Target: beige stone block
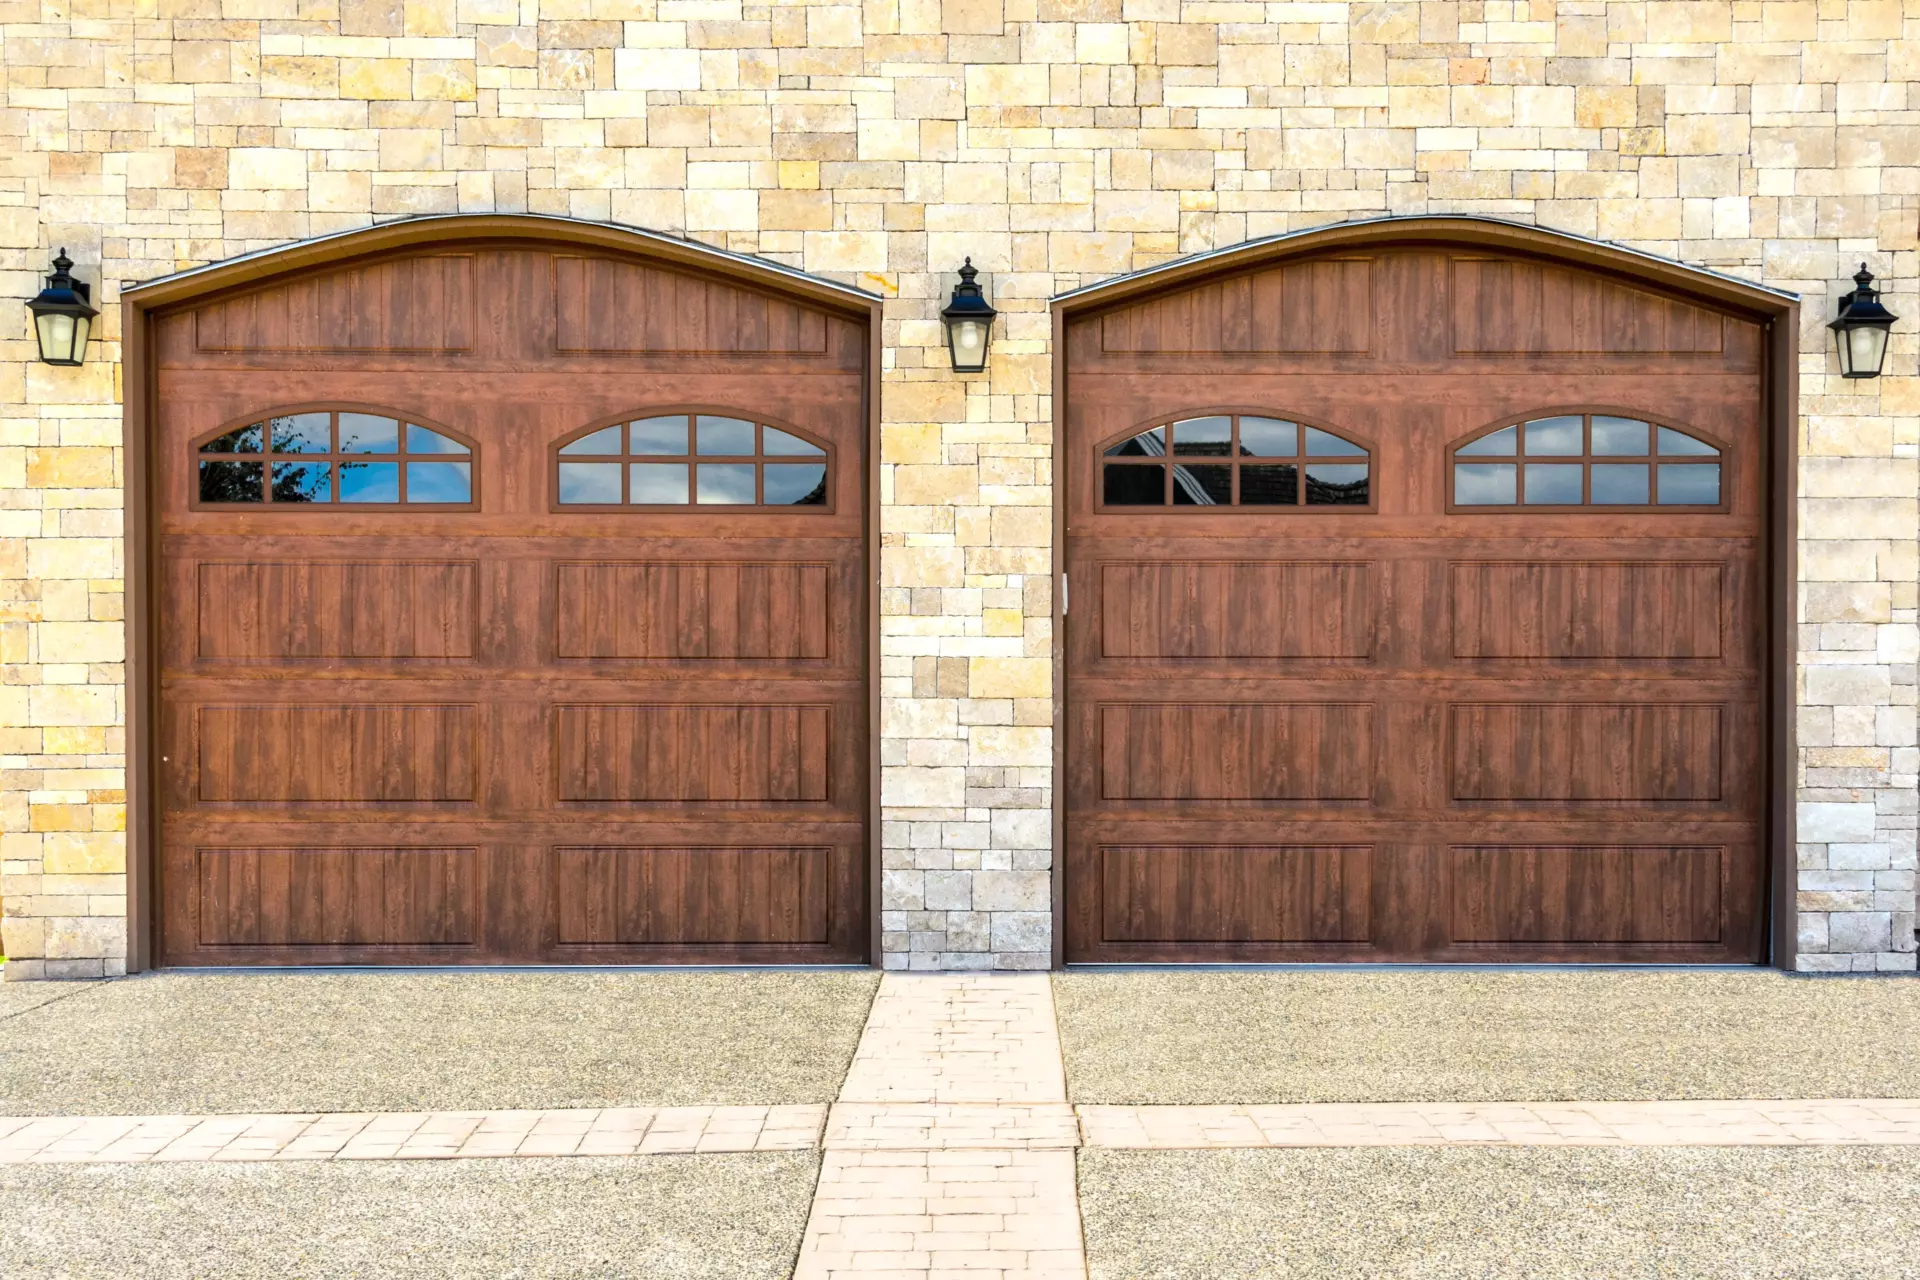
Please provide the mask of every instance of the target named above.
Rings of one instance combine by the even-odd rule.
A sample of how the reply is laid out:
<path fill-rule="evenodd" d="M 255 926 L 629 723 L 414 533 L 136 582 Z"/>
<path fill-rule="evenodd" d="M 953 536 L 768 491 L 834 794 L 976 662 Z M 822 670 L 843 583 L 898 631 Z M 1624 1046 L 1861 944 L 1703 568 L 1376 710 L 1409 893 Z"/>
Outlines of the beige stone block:
<path fill-rule="evenodd" d="M 116 832 L 97 833 L 63 832 L 45 835 L 42 847 L 45 873 L 50 875 L 119 875 L 125 872 L 125 836 Z"/>
<path fill-rule="evenodd" d="M 1768 0 L 1760 5 L 1761 37 L 1766 42 L 1802 41 L 1816 39 L 1818 34 L 1818 6 L 1810 0 Z"/>
<path fill-rule="evenodd" d="M 1155 61 L 1162 67 L 1197 66 L 1216 66 L 1219 60 L 1218 28 L 1210 23 L 1153 23 L 1151 29 Z"/>
<path fill-rule="evenodd" d="M 29 691 L 29 708 L 30 724 L 38 726 L 67 725 L 110 725 L 118 723 L 116 689 L 108 686 L 38 686 Z"/>
<path fill-rule="evenodd" d="M 888 266 L 887 242 L 885 233 L 872 231 L 818 231 L 804 233 L 803 260 L 805 269 L 811 271 L 885 271 Z"/>
<path fill-rule="evenodd" d="M 1358 44 L 1410 45 L 1419 42 L 1420 4 L 1411 2 L 1362 2 L 1351 5 L 1348 19 L 1352 41 Z"/>
<path fill-rule="evenodd" d="M 976 698 L 995 698 L 1046 697 L 1051 695 L 1051 660 L 1047 658 L 975 656 L 969 659 L 969 696 Z"/>
<path fill-rule="evenodd" d="M 15 960 L 35 959 L 45 956 L 45 923 L 43 919 L 20 917 L 10 915 L 0 919 L 0 944 L 9 958 Z"/>
<path fill-rule="evenodd" d="M 974 465 L 900 465 L 895 468 L 893 475 L 893 502 L 901 506 L 970 504 L 977 500 L 978 472 Z"/>
<path fill-rule="evenodd" d="M 1682 202 L 1678 199 L 1642 199 L 1638 200 L 1601 200 L 1598 206 L 1598 231 L 1601 238 L 1630 240 L 1641 239 L 1676 239 L 1682 234 Z"/>
<path fill-rule="evenodd" d="M 456 59 L 416 59 L 413 63 L 413 94 L 416 99 L 424 101 L 474 101 L 477 96 L 476 65 L 471 61 Z"/>
<path fill-rule="evenodd" d="M 1911 540 L 1920 518 L 1920 503 L 1912 499 L 1890 498 L 1804 498 L 1800 501 L 1802 538 L 1827 539 L 1888 539 Z"/>
<path fill-rule="evenodd" d="M 456 34 L 458 17 L 456 0 L 403 0 L 403 33 L 409 37 L 448 37 Z"/>
<path fill-rule="evenodd" d="M 1354 128 L 1345 131 L 1345 164 L 1348 169 L 1411 169 L 1415 166 L 1416 138 L 1412 129 L 1384 129 Z"/>
<path fill-rule="evenodd" d="M 1421 85 L 1392 87 L 1388 92 L 1388 123 L 1397 128 L 1410 128 L 1426 126 L 1445 126 L 1451 123 L 1451 92 L 1446 86 Z"/>
<path fill-rule="evenodd" d="M 1169 230 L 1178 226 L 1179 210 L 1178 195 L 1169 191 L 1098 191 L 1094 198 L 1094 224 L 1097 230 L 1115 232 L 1148 232 Z"/>
<path fill-rule="evenodd" d="M 231 78 L 230 44 L 223 40 L 175 40 L 171 46 L 172 78 L 175 83 L 225 83 Z"/>
<path fill-rule="evenodd" d="M 282 190 L 303 189 L 308 183 L 308 155 L 303 151 L 288 148 L 240 147 L 227 152 L 229 186 L 239 190 Z"/>
<path fill-rule="evenodd" d="M 701 86 L 700 52 L 692 49 L 624 48 L 614 51 L 616 88 L 625 91 L 680 90 L 698 90 Z"/>
<path fill-rule="evenodd" d="M 933 423 L 962 422 L 966 417 L 966 394 L 964 384 L 950 375 L 936 381 L 887 381 L 882 394 L 886 415 L 891 419 Z"/>
<path fill-rule="evenodd" d="M 124 627 L 116 622 L 42 622 L 37 627 L 38 658 L 43 662 L 74 663 L 121 662 L 125 659 Z"/>
<path fill-rule="evenodd" d="M 1346 44 L 1327 43 L 1323 44 L 1290 44 L 1285 46 L 1286 84 L 1317 87 L 1343 85 L 1349 82 L 1350 53 Z M 1227 50 L 1222 48 L 1223 59 Z"/>
<path fill-rule="evenodd" d="M 947 34 L 1000 36 L 1004 31 L 1003 0 L 939 0 L 939 29 Z"/>
<path fill-rule="evenodd" d="M 963 553 L 959 547 L 922 546 L 918 547 L 883 547 L 880 554 L 882 586 L 894 587 L 958 587 L 963 585 Z"/>
<path fill-rule="evenodd" d="M 115 484 L 114 465 L 114 450 L 107 448 L 57 447 L 26 450 L 26 483 L 33 488 L 106 488 Z"/>
<path fill-rule="evenodd" d="M 1732 39 L 1732 4 L 1724 0 L 1653 0 L 1645 5 L 1647 40 L 1656 44 L 1719 43 Z"/>
<path fill-rule="evenodd" d="M 1631 86 L 1580 86 L 1575 91 L 1575 125 L 1587 129 L 1629 127 L 1636 123 L 1637 90 Z"/>
<path fill-rule="evenodd" d="M 1051 96 L 1051 80 L 1046 66 L 996 65 L 970 65 L 965 68 L 965 91 L 967 107 L 1043 106 L 1049 103 Z"/>
<path fill-rule="evenodd" d="M 833 217 L 833 202 L 830 193 L 816 190 L 763 190 L 758 193 L 758 224 L 761 229 L 805 231 L 831 229 Z"/>
<path fill-rule="evenodd" d="M 1046 507 L 1026 507 L 996 506 L 992 512 L 992 543 L 997 547 L 1047 547 L 1051 545 L 1053 534 L 1051 509 Z"/>
<path fill-rule="evenodd" d="M 685 214 L 688 228 L 694 230 L 750 231 L 758 225 L 758 193 L 748 190 L 691 190 L 686 193 Z"/>
<path fill-rule="evenodd" d="M 379 164 L 383 171 L 427 172 L 441 167 L 444 133 L 434 129 L 396 129 L 381 129 L 379 136 Z"/>
<path fill-rule="evenodd" d="M 1130 61 L 1130 34 L 1127 25 L 1120 23 L 1081 23 L 1074 28 L 1075 60 L 1083 66 L 1100 65 L 1121 65 Z"/>
<path fill-rule="evenodd" d="M 965 803 L 965 769 L 958 767 L 929 767 L 898 766 L 883 768 L 881 782 L 881 804 L 886 807 L 907 808 L 962 808 Z"/>
<path fill-rule="evenodd" d="M 1513 90 L 1508 85 L 1454 85 L 1451 90 L 1452 120 L 1453 125 L 1484 127 L 1509 125 L 1513 123 Z"/>
<path fill-rule="evenodd" d="M 975 726 L 968 731 L 968 762 L 975 767 L 1046 766 L 1053 764 L 1053 738 L 1051 729 L 1043 727 Z"/>
<path fill-rule="evenodd" d="M 404 100 L 411 96 L 412 78 L 410 63 L 406 60 L 386 58 L 343 58 L 340 63 L 340 92 L 344 97 L 365 99 Z"/>
<path fill-rule="evenodd" d="M 272 98 L 333 98 L 339 93 L 339 61 L 333 58 L 289 56 L 266 56 L 260 60 L 260 80 L 262 96 Z"/>
<path fill-rule="evenodd" d="M 900 423 L 884 423 L 881 429 L 882 464 L 936 464 L 943 461 L 942 440 L 942 428 L 934 424 Z"/>
<path fill-rule="evenodd" d="M 1867 458 L 1888 458 L 1892 454 L 1893 438 L 1893 421 L 1884 417 L 1840 417 L 1824 415 L 1815 415 L 1807 418 L 1807 455 Z"/>
<path fill-rule="evenodd" d="M 1716 115 L 1678 116 L 1669 114 L 1665 126 L 1666 152 L 1671 155 L 1704 155 L 1713 154 L 1746 155 L 1749 150 L 1749 121 L 1744 115 Z"/>
<path fill-rule="evenodd" d="M 920 140 L 920 122 L 912 119 L 896 120 L 885 119 L 860 121 L 857 132 L 858 157 L 862 160 L 914 160 L 919 158 Z"/>
<path fill-rule="evenodd" d="M 1884 623 L 1891 619 L 1890 583 L 1871 581 L 1852 582 L 1802 582 L 1801 587 L 1801 619 L 1810 623 L 1851 622 L 1856 623 Z"/>
<path fill-rule="evenodd" d="M 1155 187 L 1164 190 L 1211 190 L 1214 183 L 1215 158 L 1213 152 L 1198 150 L 1163 150 L 1154 152 L 1152 172 Z"/>
<path fill-rule="evenodd" d="M 27 564 L 28 576 L 39 579 L 90 579 L 111 577 L 117 572 L 116 557 L 117 540 L 102 538 L 30 539 L 27 544 Z"/>
<path fill-rule="evenodd" d="M 46 921 L 45 954 L 48 959 L 66 959 L 122 957 L 126 954 L 126 927 L 124 919 L 75 916 L 52 917 Z"/>

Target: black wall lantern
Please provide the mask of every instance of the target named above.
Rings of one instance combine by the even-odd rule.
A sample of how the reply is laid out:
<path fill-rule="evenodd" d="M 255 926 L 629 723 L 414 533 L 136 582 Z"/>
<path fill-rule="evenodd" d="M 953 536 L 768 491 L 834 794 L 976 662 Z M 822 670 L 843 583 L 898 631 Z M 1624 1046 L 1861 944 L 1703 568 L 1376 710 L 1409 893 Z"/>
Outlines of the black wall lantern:
<path fill-rule="evenodd" d="M 981 288 L 975 281 L 977 273 L 968 257 L 959 272 L 962 281 L 955 286 L 949 303 L 941 314 L 947 333 L 953 371 L 960 373 L 979 372 L 985 370 L 993 322 L 998 313 L 985 298 Z"/>
<path fill-rule="evenodd" d="M 1835 334 L 1843 377 L 1848 378 L 1871 378 L 1880 376 L 1885 358 L 1891 326 L 1899 318 L 1880 303 L 1878 291 L 1872 288 L 1873 275 L 1862 262 L 1860 271 L 1853 277 L 1857 288 L 1840 297 L 1838 315 L 1828 326 Z"/>
<path fill-rule="evenodd" d="M 92 322 L 99 312 L 90 305 L 90 286 L 71 277 L 72 261 L 66 256 L 63 248 L 53 262 L 53 272 L 47 278 L 47 286 L 27 304 L 34 320 L 41 361 L 51 365 L 80 366 L 83 362 Z"/>

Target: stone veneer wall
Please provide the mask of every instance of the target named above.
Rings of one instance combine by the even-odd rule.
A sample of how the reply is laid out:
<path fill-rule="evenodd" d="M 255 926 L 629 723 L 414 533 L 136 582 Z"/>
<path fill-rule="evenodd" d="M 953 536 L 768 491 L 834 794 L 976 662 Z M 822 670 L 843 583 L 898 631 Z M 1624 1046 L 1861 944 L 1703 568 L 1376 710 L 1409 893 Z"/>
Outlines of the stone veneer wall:
<path fill-rule="evenodd" d="M 882 475 L 884 963 L 893 968 L 1041 967 L 1049 963 L 1052 763 L 1049 295 L 1174 256 L 1290 229 L 1383 212 L 1484 212 L 1621 242 L 1807 294 L 1802 369 L 1800 886 L 1803 969 L 1914 969 L 1916 615 L 1920 154 L 1920 10 L 1893 0 L 1487 0 L 1345 3 L 1338 0 L 891 0 L 811 4 L 700 0 L 0 0 L 0 296 L 30 296 L 53 249 L 67 246 L 110 310 L 85 369 L 35 364 L 23 306 L 0 303 L 0 859 L 8 978 L 110 975 L 125 967 L 122 570 L 117 283 L 408 213 L 522 210 L 618 221 L 688 235 L 887 294 Z M 1823 330 L 1834 292 L 1864 258 L 1904 313 L 1886 379 L 1837 380 Z M 972 255 L 1004 316 L 989 375 L 959 379 L 947 369 L 936 314 L 962 256 Z"/>

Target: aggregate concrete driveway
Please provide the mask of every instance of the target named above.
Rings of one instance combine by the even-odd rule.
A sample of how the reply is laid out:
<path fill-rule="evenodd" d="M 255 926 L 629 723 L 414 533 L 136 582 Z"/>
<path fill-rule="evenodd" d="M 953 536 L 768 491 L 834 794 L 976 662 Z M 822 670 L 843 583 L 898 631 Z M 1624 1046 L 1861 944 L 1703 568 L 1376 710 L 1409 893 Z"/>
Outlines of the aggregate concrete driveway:
<path fill-rule="evenodd" d="M 819 1163 L 814 1152 L 650 1157 L 626 1159 L 491 1160 L 261 1164 L 11 1166 L 0 1170 L 0 1274 L 15 1280 L 91 1280 L 298 1277 L 302 1280 L 562 1280 L 627 1277 L 655 1280 L 786 1280 L 797 1254 Z"/>
<path fill-rule="evenodd" d="M 73 988 L 35 983 L 36 988 L 73 993 L 0 1019 L 0 1115 L 134 1115 L 203 1113 L 453 1110 L 713 1104 L 780 1104 L 831 1101 L 848 1066 L 879 979 L 875 972 L 735 972 L 295 973 L 229 974 L 161 973 Z"/>
<path fill-rule="evenodd" d="M 1091 1280 L 1318 1280 L 1322 1277 L 1365 1277 L 1369 1280 L 1775 1280 L 1911 1280 L 1920 1266 L 1920 1148 L 1477 1148 L 1447 1147 L 1246 1151 L 1082 1151 L 1078 1174 Z"/>
<path fill-rule="evenodd" d="M 1771 971 L 1150 971 L 1058 974 L 1053 982 L 1071 1096 L 1075 1102 L 1188 1104 L 1298 1102 L 1910 1097 L 1920 1094 L 1920 978 L 1798 978 Z"/>

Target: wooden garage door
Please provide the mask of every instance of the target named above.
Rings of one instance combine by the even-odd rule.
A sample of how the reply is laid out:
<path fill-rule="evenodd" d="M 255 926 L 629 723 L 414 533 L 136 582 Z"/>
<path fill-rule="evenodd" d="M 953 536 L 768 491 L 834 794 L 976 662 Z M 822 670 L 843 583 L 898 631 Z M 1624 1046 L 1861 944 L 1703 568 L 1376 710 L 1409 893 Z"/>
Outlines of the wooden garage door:
<path fill-rule="evenodd" d="M 362 262 L 207 301 L 157 319 L 153 490 L 158 542 L 161 964 L 850 961 L 866 957 L 865 323 L 784 297 L 614 254 L 500 243 Z"/>
<path fill-rule="evenodd" d="M 1435 246 L 1320 256 L 1217 280 L 1070 321 L 1067 334 L 1068 642 L 1066 932 L 1069 960 L 1756 961 L 1764 909 L 1762 699 L 1766 452 L 1758 324 L 1566 265 Z"/>

